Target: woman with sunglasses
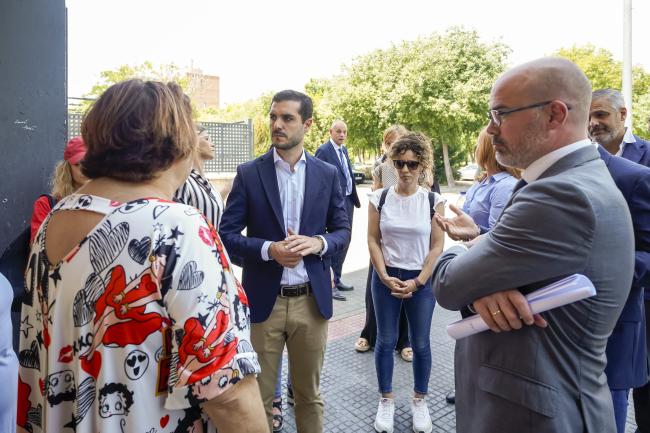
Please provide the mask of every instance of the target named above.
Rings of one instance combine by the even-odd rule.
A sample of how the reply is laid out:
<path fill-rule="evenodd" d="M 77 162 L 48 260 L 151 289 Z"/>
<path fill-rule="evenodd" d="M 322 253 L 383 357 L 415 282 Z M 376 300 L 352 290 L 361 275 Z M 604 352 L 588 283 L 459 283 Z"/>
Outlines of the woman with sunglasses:
<path fill-rule="evenodd" d="M 404 126 L 397 124 L 391 126 L 384 131 L 383 138 L 382 149 L 384 153 L 376 162 L 373 171 L 373 191 L 383 188 L 393 186 L 397 183 L 398 176 L 389 157 L 390 148 L 394 142 L 402 136 L 409 132 Z M 365 301 L 366 305 L 366 317 L 364 326 L 354 346 L 357 352 L 366 352 L 375 346 L 376 342 L 377 328 L 371 290 L 372 274 L 375 272 L 370 262 L 366 287 Z M 413 358 L 413 353 L 408 336 L 408 323 L 402 306 L 400 311 L 398 339 L 395 349 L 404 361 L 412 362 Z"/>
<path fill-rule="evenodd" d="M 443 249 L 444 233 L 434 222 L 432 208 L 441 214 L 444 210 L 444 201 L 439 195 L 421 187 L 419 183 L 432 168 L 433 153 L 430 141 L 425 136 L 417 133 L 409 133 L 398 139 L 391 147 L 389 155 L 397 173 L 397 185 L 372 192 L 369 197 L 368 244 L 371 258 L 375 271 L 371 286 L 378 332 L 375 350 L 375 363 L 381 397 L 379 403 L 374 426 L 377 432 L 393 432 L 394 405 L 392 385 L 393 365 L 393 351 L 397 342 L 399 313 L 403 304 L 408 319 L 410 340 L 413 351 L 414 394 L 410 405 L 413 417 L 413 430 L 417 432 L 432 432 L 432 423 L 425 399 L 431 368 L 430 329 L 435 302 L 430 280 L 434 264 Z"/>

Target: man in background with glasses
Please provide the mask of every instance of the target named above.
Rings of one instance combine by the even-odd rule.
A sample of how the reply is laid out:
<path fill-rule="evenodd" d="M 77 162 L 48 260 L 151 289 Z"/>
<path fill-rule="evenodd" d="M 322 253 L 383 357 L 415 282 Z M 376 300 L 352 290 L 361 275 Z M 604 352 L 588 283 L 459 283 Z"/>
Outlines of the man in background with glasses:
<path fill-rule="evenodd" d="M 576 432 L 614 432 L 615 428 L 612 401 L 605 374 L 605 346 L 628 295 L 634 266 L 634 242 L 629 209 L 586 133 L 592 87 L 582 71 L 570 61 L 558 58 L 544 58 L 512 68 L 497 80 L 491 92 L 488 130 L 500 164 L 523 169 L 522 176 L 492 231 L 465 245 L 453 246 L 440 257 L 434 272 L 434 289 L 439 305 L 452 310 L 468 309 L 479 314 L 492 330 L 458 340 L 455 354 L 457 431 L 461 433 Z M 596 296 L 534 316 L 524 296 L 531 291 L 574 273 L 582 273 L 592 281 L 597 291 Z M 444 230 L 464 238 L 476 238 L 480 232 L 469 216 L 462 213 L 454 218 L 435 217 Z"/>

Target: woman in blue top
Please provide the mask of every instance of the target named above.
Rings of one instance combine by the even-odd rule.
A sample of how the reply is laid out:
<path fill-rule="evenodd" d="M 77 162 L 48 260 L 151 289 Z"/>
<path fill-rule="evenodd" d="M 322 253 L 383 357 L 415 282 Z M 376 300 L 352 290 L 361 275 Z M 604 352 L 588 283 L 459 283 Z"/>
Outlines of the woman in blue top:
<path fill-rule="evenodd" d="M 479 134 L 475 154 L 476 161 L 481 169 L 481 173 L 474 184 L 468 190 L 462 211 L 469 215 L 480 229 L 480 233 L 487 233 L 496 222 L 508 200 L 516 183 L 520 177 L 520 173 L 518 169 L 502 166 L 497 160 L 491 137 L 484 128 Z M 446 396 L 446 402 L 455 404 L 455 393 L 452 389 Z M 454 240 L 464 240 L 456 237 L 453 233 L 447 232 L 450 238 Z M 458 214 L 457 209 L 452 205 L 450 205 L 451 210 Z M 446 231 L 444 226 L 440 226 Z"/>
<path fill-rule="evenodd" d="M 479 134 L 475 154 L 476 161 L 482 171 L 477 180 L 468 191 L 464 205 L 462 210 L 471 216 L 480 229 L 481 233 L 487 233 L 496 222 L 509 198 L 516 183 L 520 177 L 520 173 L 518 169 L 503 166 L 498 163 L 490 136 L 484 128 Z"/>

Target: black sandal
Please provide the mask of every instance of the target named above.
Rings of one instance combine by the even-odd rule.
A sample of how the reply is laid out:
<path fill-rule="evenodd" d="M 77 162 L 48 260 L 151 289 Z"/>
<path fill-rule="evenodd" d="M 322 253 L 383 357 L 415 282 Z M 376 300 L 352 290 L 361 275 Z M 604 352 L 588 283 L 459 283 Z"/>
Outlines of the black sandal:
<path fill-rule="evenodd" d="M 273 432 L 278 432 L 282 431 L 283 427 L 282 400 L 272 401 L 272 408 L 278 410 L 280 414 L 273 414 Z"/>

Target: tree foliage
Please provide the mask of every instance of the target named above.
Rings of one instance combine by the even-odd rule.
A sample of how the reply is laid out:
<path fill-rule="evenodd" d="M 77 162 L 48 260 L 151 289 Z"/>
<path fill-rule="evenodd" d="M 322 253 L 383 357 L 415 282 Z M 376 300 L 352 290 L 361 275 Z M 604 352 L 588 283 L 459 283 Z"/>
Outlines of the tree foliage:
<path fill-rule="evenodd" d="M 112 70 L 105 70 L 100 73 L 100 81 L 94 85 L 86 96 L 97 98 L 109 87 L 114 84 L 128 79 L 139 78 L 143 80 L 148 80 L 166 82 L 175 82 L 186 90 L 189 83 L 189 78 L 174 63 L 163 65 L 154 65 L 151 61 L 146 61 L 139 65 L 122 65 Z"/>
<path fill-rule="evenodd" d="M 236 122 L 251 119 L 253 124 L 254 138 L 254 154 L 259 155 L 267 151 L 270 144 L 270 133 L 268 119 L 268 113 L 273 93 L 268 92 L 263 94 L 257 98 L 239 103 L 230 104 L 223 108 L 218 109 L 210 108 L 198 111 L 198 120 L 209 122 Z"/>
<path fill-rule="evenodd" d="M 394 45 L 387 49 L 377 50 L 358 58 L 344 70 L 344 78 L 339 85 L 334 87 L 333 112 L 348 123 L 349 130 L 348 145 L 353 151 L 361 149 L 377 149 L 384 129 L 395 123 L 400 123 L 411 129 L 427 134 L 434 144 L 438 179 L 443 178 L 441 171 L 441 153 L 448 153 L 444 175 L 451 181 L 451 167 L 459 165 L 474 146 L 479 130 L 486 124 L 486 114 L 491 86 L 505 68 L 505 62 L 510 50 L 502 43 L 481 43 L 477 32 L 452 27 L 447 32 Z"/>
<path fill-rule="evenodd" d="M 486 123 L 485 115 L 491 86 L 503 69 L 510 49 L 501 43 L 482 43 L 476 32 L 453 28 L 446 32 L 394 45 L 387 49 L 380 49 L 359 57 L 343 68 L 341 74 L 330 78 L 315 78 L 306 83 L 304 91 L 314 100 L 314 119 L 312 128 L 305 138 L 305 147 L 312 152 L 327 139 L 330 125 L 336 118 L 347 122 L 349 133 L 347 143 L 352 154 L 358 156 L 378 153 L 383 130 L 395 123 L 402 123 L 408 128 L 422 132 L 431 137 L 435 147 L 438 178 L 443 180 L 441 149 L 447 149 L 446 171 L 451 180 L 451 167 L 460 165 L 471 154 L 479 131 Z M 256 99 L 228 106 L 220 110 L 206 109 L 199 114 L 200 120 L 223 121 L 237 121 L 252 118 L 255 130 L 255 155 L 266 151 L 270 142 L 268 126 L 268 112 L 272 92 Z"/>
<path fill-rule="evenodd" d="M 566 58 L 577 64 L 591 81 L 594 90 L 605 88 L 622 89 L 622 62 L 615 60 L 610 51 L 588 44 L 583 46 L 573 46 L 569 48 L 562 48 L 555 52 L 555 55 Z M 650 109 L 650 73 L 646 72 L 641 66 L 634 66 L 632 70 L 632 92 L 633 126 L 634 133 L 642 136 L 647 134 L 647 113 Z"/>

